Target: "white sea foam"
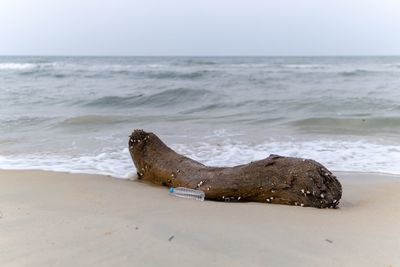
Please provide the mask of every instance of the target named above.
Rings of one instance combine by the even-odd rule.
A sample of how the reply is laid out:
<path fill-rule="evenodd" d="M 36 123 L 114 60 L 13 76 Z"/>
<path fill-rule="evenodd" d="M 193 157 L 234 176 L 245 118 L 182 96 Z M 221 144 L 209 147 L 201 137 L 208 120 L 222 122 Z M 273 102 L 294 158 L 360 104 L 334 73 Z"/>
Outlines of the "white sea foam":
<path fill-rule="evenodd" d="M 136 170 L 129 155 L 128 148 L 113 152 L 103 153 L 96 155 L 86 155 L 73 157 L 66 155 L 53 155 L 43 154 L 3 156 L 0 156 L 0 168 L 3 169 L 40 170 L 65 172 L 109 175 L 120 178 L 131 178 L 136 172 Z"/>
<path fill-rule="evenodd" d="M 23 70 L 32 69 L 36 67 L 37 66 L 36 64 L 26 63 L 0 63 L 0 70 Z"/>
<path fill-rule="evenodd" d="M 332 170 L 341 171 L 378 172 L 400 174 L 400 145 L 385 145 L 369 143 L 365 141 L 354 142 L 340 141 L 331 141 L 279 142 L 270 142 L 252 146 L 246 144 L 225 142 L 216 146 L 206 143 L 188 144 L 179 144 L 173 146 L 178 152 L 189 156 L 207 165 L 218 166 L 232 166 L 262 159 L 269 156 L 269 154 L 276 154 L 284 156 L 307 158 L 313 159 L 321 163 Z"/>
<path fill-rule="evenodd" d="M 228 140 L 217 145 L 204 142 L 185 144 L 175 144 L 171 146 L 176 151 L 210 166 L 232 166 L 247 163 L 267 157 L 271 154 L 314 159 L 334 171 L 380 172 L 385 173 L 400 174 L 400 146 L 374 144 L 363 141 L 356 142 L 336 141 L 281 142 L 269 142 L 253 146 Z M 95 155 L 83 155 L 77 157 L 56 155 L 48 155 L 0 156 L 0 169 L 33 169 L 68 172 L 109 175 L 120 178 L 129 178 L 134 176 L 136 171 L 127 148 L 110 152 L 106 152 Z"/>

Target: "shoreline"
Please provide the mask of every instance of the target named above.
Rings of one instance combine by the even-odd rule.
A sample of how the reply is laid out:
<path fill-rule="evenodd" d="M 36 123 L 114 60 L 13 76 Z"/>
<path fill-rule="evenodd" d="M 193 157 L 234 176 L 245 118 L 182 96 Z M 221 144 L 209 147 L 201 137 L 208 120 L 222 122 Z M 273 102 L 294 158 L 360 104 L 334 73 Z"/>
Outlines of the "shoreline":
<path fill-rule="evenodd" d="M 80 175 L 99 176 L 108 177 L 120 180 L 126 180 L 133 181 L 137 179 L 136 171 L 133 171 L 125 176 L 126 177 L 121 177 L 110 174 L 98 173 L 88 173 L 76 171 L 60 171 L 56 170 L 36 169 L 15 169 L 3 168 L 5 169 L 0 168 L 0 172 L 9 172 L 7 171 L 16 172 L 46 172 L 58 174 L 75 175 Z M 359 176 L 364 176 L 369 177 L 378 176 L 384 177 L 386 179 L 392 177 L 396 182 L 396 180 L 400 181 L 400 174 L 387 172 L 373 171 L 368 171 L 364 172 L 358 171 L 342 171 L 330 170 L 334 175 L 338 177 L 343 175 L 355 179 Z M 215 167 L 220 167 L 218 166 L 212 166 Z"/>
<path fill-rule="evenodd" d="M 400 255 L 396 252 L 400 246 L 400 175 L 393 175 L 370 173 L 335 172 L 343 187 L 343 195 L 339 209 L 321 209 L 259 203 L 228 203 L 208 201 L 202 202 L 177 198 L 169 195 L 166 187 L 152 186 L 141 182 L 101 175 L 75 174 L 47 171 L 15 170 L 0 170 L 0 266 L 69 266 L 73 265 L 120 266 L 179 266 L 185 264 L 193 266 L 320 266 L 400 266 Z"/>

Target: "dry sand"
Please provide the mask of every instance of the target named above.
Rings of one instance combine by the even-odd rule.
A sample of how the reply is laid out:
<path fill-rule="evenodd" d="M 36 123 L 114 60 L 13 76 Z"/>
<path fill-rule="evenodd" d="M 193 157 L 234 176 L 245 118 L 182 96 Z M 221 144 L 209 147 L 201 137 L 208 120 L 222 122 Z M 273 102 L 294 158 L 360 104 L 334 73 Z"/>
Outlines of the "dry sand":
<path fill-rule="evenodd" d="M 376 174 L 337 173 L 344 189 L 344 195 L 339 209 L 319 209 L 257 203 L 222 203 L 181 199 L 169 195 L 167 189 L 136 182 L 102 176 L 33 171 L 0 171 L 0 266 L 224 266 L 400 266 L 400 177 Z"/>

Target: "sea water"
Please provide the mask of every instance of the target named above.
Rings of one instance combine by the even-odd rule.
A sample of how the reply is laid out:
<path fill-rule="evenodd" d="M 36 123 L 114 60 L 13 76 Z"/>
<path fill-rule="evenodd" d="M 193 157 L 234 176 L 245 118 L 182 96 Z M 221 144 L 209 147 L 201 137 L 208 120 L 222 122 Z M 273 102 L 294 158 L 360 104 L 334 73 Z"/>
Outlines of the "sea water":
<path fill-rule="evenodd" d="M 264 158 L 271 154 L 315 159 L 335 171 L 383 172 L 400 174 L 400 78 L 400 57 L 0 57 L 0 169 L 33 169 L 106 174 L 122 178 L 132 176 L 136 172 L 128 151 L 128 137 L 133 129 L 138 128 L 153 132 L 178 152 L 208 165 L 219 166 L 232 166 Z"/>

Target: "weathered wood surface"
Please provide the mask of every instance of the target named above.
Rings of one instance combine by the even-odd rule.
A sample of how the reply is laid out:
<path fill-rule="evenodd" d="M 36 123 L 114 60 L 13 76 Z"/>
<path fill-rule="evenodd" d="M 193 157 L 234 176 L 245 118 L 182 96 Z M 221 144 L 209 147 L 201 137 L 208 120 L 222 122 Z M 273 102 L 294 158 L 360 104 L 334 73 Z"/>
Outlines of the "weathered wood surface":
<path fill-rule="evenodd" d="M 342 193 L 342 188 L 340 183 L 332 173 L 323 166 L 314 160 L 271 155 L 265 159 L 233 167 L 209 167 L 175 152 L 162 142 L 155 134 L 146 132 L 142 130 L 135 130 L 129 138 L 129 149 L 138 174 L 139 179 L 160 185 L 177 187 L 181 186 L 205 191 L 205 198 L 210 200 L 225 201 L 261 202 L 315 207 L 320 208 L 334 208 L 338 206 Z"/>

